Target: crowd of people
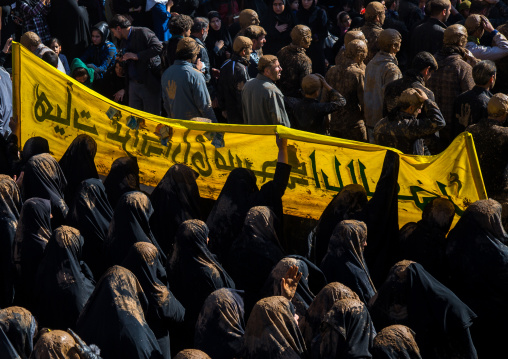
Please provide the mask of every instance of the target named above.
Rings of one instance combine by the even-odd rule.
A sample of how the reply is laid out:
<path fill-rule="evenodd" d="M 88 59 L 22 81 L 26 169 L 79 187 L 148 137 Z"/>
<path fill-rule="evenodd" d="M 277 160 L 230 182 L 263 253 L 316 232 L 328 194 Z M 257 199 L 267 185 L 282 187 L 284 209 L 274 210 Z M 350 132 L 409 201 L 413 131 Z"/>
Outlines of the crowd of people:
<path fill-rule="evenodd" d="M 0 358 L 220 358 L 381 358 L 489 358 L 503 354 L 505 331 L 498 328 L 508 317 L 504 296 L 508 286 L 507 190 L 508 110 L 508 5 L 502 0 L 387 0 L 383 1 L 251 0 L 130 0 L 23 0 L 1 2 L 0 107 Z M 440 154 L 463 130 L 472 134 L 489 199 L 466 204 L 464 212 L 447 198 L 425 198 L 422 220 L 398 227 L 398 189 L 399 155 L 388 149 L 375 191 L 371 197 L 359 183 L 345 186 L 330 202 L 302 245 L 290 236 L 282 202 L 290 175 L 286 140 L 277 138 L 278 154 L 274 179 L 258 186 L 254 173 L 245 167 L 232 170 L 211 210 L 200 197 L 196 172 L 182 163 L 171 167 L 151 194 L 141 191 L 136 157 L 116 158 L 104 182 L 99 177 L 94 161 L 98 145 L 88 134 L 76 136 L 59 162 L 52 157 L 48 140 L 32 136 L 18 151 L 10 74 L 12 40 L 19 40 L 22 46 L 62 72 L 116 102 L 157 115 L 179 119 L 257 125 L 281 125 L 328 136 L 380 144 L 414 155 Z M 456 213 L 460 220 L 451 228 Z"/>

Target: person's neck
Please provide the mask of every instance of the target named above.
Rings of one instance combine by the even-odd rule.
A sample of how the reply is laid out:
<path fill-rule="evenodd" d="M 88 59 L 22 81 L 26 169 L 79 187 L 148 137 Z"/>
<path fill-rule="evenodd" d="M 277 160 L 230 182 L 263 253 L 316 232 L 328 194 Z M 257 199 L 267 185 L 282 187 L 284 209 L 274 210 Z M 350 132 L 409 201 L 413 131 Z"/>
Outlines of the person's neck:
<path fill-rule="evenodd" d="M 128 37 L 132 27 L 131 26 L 121 30 L 122 38 L 123 39 L 128 39 Z"/>
<path fill-rule="evenodd" d="M 430 18 L 437 20 L 443 23 L 445 23 L 444 17 L 442 15 L 439 15 L 435 16 L 430 16 Z"/>
<path fill-rule="evenodd" d="M 191 36 L 200 40 L 203 41 L 202 36 L 201 34 L 193 33 L 192 32 Z"/>

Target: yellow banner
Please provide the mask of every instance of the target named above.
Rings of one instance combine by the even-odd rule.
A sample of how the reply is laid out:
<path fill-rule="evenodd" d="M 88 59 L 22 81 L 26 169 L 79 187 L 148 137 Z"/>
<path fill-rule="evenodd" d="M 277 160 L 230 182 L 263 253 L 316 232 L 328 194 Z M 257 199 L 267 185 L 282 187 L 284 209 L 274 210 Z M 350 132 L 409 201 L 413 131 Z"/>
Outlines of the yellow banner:
<path fill-rule="evenodd" d="M 202 197 L 216 199 L 230 171 L 238 167 L 250 168 L 256 174 L 258 186 L 273 178 L 278 151 L 275 140 L 275 134 L 288 139 L 289 162 L 293 166 L 287 191 L 283 199 L 285 213 L 302 217 L 319 218 L 325 207 L 343 186 L 353 183 L 362 184 L 370 195 L 375 189 L 387 148 L 369 144 L 313 134 L 280 126 L 256 126 L 201 123 L 163 118 L 120 105 L 102 96 L 50 66 L 17 43 L 13 45 L 14 80 L 14 104 L 20 119 L 20 143 L 34 136 L 44 136 L 49 142 L 51 151 L 58 160 L 62 156 L 71 142 L 78 134 L 85 133 L 96 139 L 98 150 L 95 160 L 99 174 L 107 175 L 113 160 L 126 155 L 137 156 L 139 165 L 141 182 L 154 187 L 174 163 L 185 163 L 199 173 L 198 183 Z M 426 203 L 437 196 L 446 197 L 454 202 L 458 217 L 468 204 L 480 199 L 487 198 L 471 135 L 463 132 L 441 155 L 427 157 L 406 155 L 392 149 L 400 155 L 399 192 L 399 225 L 421 219 L 421 212 Z M 224 132 L 225 147 L 216 149 L 210 142 L 211 132 Z"/>

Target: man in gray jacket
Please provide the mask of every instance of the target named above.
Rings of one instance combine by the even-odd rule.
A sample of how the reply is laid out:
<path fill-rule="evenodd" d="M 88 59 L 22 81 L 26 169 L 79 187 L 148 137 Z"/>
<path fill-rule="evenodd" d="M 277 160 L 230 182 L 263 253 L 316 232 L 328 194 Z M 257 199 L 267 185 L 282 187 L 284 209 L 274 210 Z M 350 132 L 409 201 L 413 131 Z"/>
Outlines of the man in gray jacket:
<path fill-rule="evenodd" d="M 468 33 L 466 48 L 473 54 L 475 58 L 482 60 L 487 60 L 496 61 L 508 55 L 508 41 L 505 36 L 495 29 L 490 22 L 484 15 L 472 14 L 465 21 L 464 25 Z M 492 44 L 495 46 L 486 46 L 480 45 L 480 41 L 485 31 L 486 31 L 493 35 Z"/>

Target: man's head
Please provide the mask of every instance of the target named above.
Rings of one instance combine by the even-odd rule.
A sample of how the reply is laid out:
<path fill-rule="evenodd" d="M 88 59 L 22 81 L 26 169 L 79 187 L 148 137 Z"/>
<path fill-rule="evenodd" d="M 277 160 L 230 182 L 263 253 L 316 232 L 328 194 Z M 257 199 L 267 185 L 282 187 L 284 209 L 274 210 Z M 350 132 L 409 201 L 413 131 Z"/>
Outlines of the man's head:
<path fill-rule="evenodd" d="M 310 28 L 304 25 L 297 25 L 292 29 L 291 34 L 292 44 L 306 49 L 309 47 L 312 41 L 312 33 Z"/>
<path fill-rule="evenodd" d="M 466 28 L 462 25 L 458 24 L 454 24 L 446 28 L 444 32 L 443 45 L 454 46 L 465 47 L 467 40 L 467 32 Z"/>
<path fill-rule="evenodd" d="M 201 17 L 196 17 L 194 20 L 193 26 L 191 28 L 191 34 L 197 38 L 203 41 L 205 41 L 208 34 L 209 28 L 209 21 L 207 18 Z"/>
<path fill-rule="evenodd" d="M 320 77 L 315 74 L 307 74 L 302 80 L 301 87 L 303 95 L 308 98 L 313 98 L 313 99 L 318 97 L 322 87 L 322 81 Z"/>
<path fill-rule="evenodd" d="M 430 9 L 430 15 L 431 17 L 441 21 L 443 23 L 447 21 L 450 15 L 451 11 L 451 4 L 449 0 L 431 0 L 427 5 Z"/>
<path fill-rule="evenodd" d="M 29 31 L 23 34 L 20 39 L 20 43 L 29 50 L 29 51 L 34 52 L 41 43 L 41 39 L 40 38 L 36 33 Z"/>
<path fill-rule="evenodd" d="M 429 81 L 432 72 L 438 70 L 438 65 L 433 55 L 428 52 L 422 51 L 417 54 L 414 58 L 412 64 L 412 70 L 421 75 L 424 79 L 424 81 Z"/>
<path fill-rule="evenodd" d="M 194 22 L 190 16 L 186 15 L 178 15 L 171 17 L 169 24 L 169 29 L 171 34 L 186 37 L 190 36 L 192 26 L 194 25 Z"/>
<path fill-rule="evenodd" d="M 345 50 L 345 54 L 346 58 L 352 59 L 356 63 L 360 64 L 364 61 L 368 54 L 368 48 L 366 43 L 362 40 L 353 40 L 348 43 Z"/>
<path fill-rule="evenodd" d="M 496 75 L 497 71 L 495 63 L 489 60 L 484 60 L 479 62 L 473 66 L 472 73 L 473 79 L 476 85 L 489 89 L 493 88 L 496 80 Z"/>
<path fill-rule="evenodd" d="M 422 97 L 426 97 L 421 89 L 411 88 L 407 88 L 409 89 L 404 90 L 401 94 L 397 99 L 397 106 L 403 111 L 409 114 L 416 116 L 420 112 L 423 105 Z"/>
<path fill-rule="evenodd" d="M 246 37 L 242 36 L 238 36 L 234 41 L 233 46 L 233 51 L 239 56 L 247 59 L 249 58 L 252 51 L 252 40 Z"/>
<path fill-rule="evenodd" d="M 478 0 L 474 0 L 476 1 L 472 1 L 470 6 L 469 13 L 472 14 L 477 14 L 487 16 L 489 12 L 490 8 L 490 4 L 486 1 Z"/>
<path fill-rule="evenodd" d="M 485 16 L 477 14 L 471 14 L 465 21 L 464 25 L 466 29 L 469 36 L 472 36 L 479 39 L 483 36 L 484 30 L 484 24 L 488 21 L 485 17 Z"/>
<path fill-rule="evenodd" d="M 179 41 L 177 45 L 176 53 L 175 57 L 177 60 L 181 60 L 188 61 L 194 63 L 196 60 L 200 50 L 199 46 L 196 41 L 192 38 L 188 37 L 185 37 Z"/>
<path fill-rule="evenodd" d="M 503 122 L 506 120 L 508 113 L 508 96 L 502 93 L 498 93 L 491 97 L 488 103 L 487 110 L 488 114 L 488 118 L 501 122 Z"/>
<path fill-rule="evenodd" d="M 270 79 L 275 82 L 280 79 L 282 69 L 276 56 L 270 55 L 266 55 L 261 57 L 258 64 L 258 71 L 262 74 Z"/>
<path fill-rule="evenodd" d="M 42 60 L 43 60 L 48 63 L 52 66 L 56 68 L 58 67 L 58 61 L 59 59 L 57 54 L 52 51 L 46 51 L 42 56 Z"/>
<path fill-rule="evenodd" d="M 400 49 L 402 37 L 398 31 L 393 29 L 386 29 L 381 32 L 378 38 L 378 46 L 382 51 L 393 54 L 396 54 Z"/>
<path fill-rule="evenodd" d="M 368 42 L 365 37 L 365 36 L 362 31 L 358 29 L 359 30 L 351 30 L 347 32 L 346 33 L 344 37 L 344 46 L 347 47 L 348 43 L 354 40 L 361 40 L 365 42 L 366 43 Z"/>
<path fill-rule="evenodd" d="M 384 6 L 381 2 L 375 1 L 369 3 L 365 9 L 365 21 L 375 23 L 382 26 L 385 20 L 385 8 Z"/>
<path fill-rule="evenodd" d="M 245 27 L 244 36 L 247 37 L 251 39 L 253 44 L 252 48 L 254 52 L 255 51 L 258 50 L 262 48 L 266 42 L 265 36 L 267 35 L 266 31 L 260 26 L 256 25 L 251 25 L 246 28 Z"/>
<path fill-rule="evenodd" d="M 241 29 L 244 29 L 251 25 L 259 25 L 260 21 L 258 15 L 254 10 L 250 9 L 245 9 L 240 12 L 239 17 L 239 23 L 241 27 Z"/>
<path fill-rule="evenodd" d="M 385 3 L 386 8 L 389 10 L 398 11 L 399 7 L 399 0 L 386 0 Z"/>
<path fill-rule="evenodd" d="M 109 21 L 108 25 L 111 32 L 115 38 L 120 39 L 127 39 L 130 27 L 131 27 L 131 22 L 126 16 L 117 14 Z"/>

